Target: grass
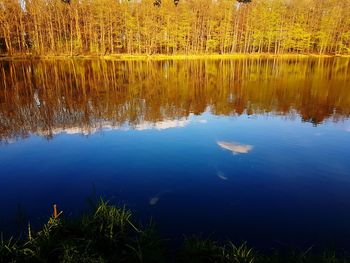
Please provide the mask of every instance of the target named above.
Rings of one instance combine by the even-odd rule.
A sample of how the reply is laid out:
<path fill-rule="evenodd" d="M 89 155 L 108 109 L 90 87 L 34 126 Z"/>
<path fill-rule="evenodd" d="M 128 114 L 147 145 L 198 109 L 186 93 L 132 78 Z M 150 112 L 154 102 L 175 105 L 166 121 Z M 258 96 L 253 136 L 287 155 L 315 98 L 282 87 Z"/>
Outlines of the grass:
<path fill-rule="evenodd" d="M 342 263 L 349 262 L 349 258 L 345 254 L 339 255 L 334 252 L 326 252 L 319 254 L 314 254 L 311 247 L 304 251 L 292 250 L 283 252 L 275 250 L 267 254 L 263 254 L 245 244 L 236 245 L 231 242 L 221 243 L 198 236 L 185 237 L 181 247 L 176 249 L 167 247 L 167 242 L 159 237 L 152 222 L 146 227 L 139 227 L 134 221 L 132 212 L 124 206 L 119 208 L 101 199 L 90 213 L 75 221 L 64 220 L 62 213 L 57 213 L 55 208 L 53 214 L 39 232 L 33 233 L 29 223 L 26 237 L 18 240 L 11 238 L 5 240 L 1 234 L 0 247 L 0 262 L 62 262 L 66 263 L 93 262 L 127 262 L 152 263 L 175 262 L 202 263 L 295 263 Z"/>
<path fill-rule="evenodd" d="M 101 59 L 117 61 L 134 60 L 138 61 L 151 60 L 191 60 L 206 59 L 204 60 L 213 59 L 228 59 L 267 58 L 310 58 L 344 57 L 349 58 L 350 55 L 309 54 L 301 54 L 297 53 L 293 54 L 288 53 L 286 54 L 260 53 L 236 53 L 232 54 L 168 54 L 170 55 L 162 54 L 155 54 L 151 55 L 143 54 L 127 54 L 91 55 L 54 55 L 56 54 L 48 55 L 17 54 L 12 56 L 5 56 L 7 55 L 0 56 L 0 60 L 10 60 L 33 59 L 90 59 L 97 58 Z"/>

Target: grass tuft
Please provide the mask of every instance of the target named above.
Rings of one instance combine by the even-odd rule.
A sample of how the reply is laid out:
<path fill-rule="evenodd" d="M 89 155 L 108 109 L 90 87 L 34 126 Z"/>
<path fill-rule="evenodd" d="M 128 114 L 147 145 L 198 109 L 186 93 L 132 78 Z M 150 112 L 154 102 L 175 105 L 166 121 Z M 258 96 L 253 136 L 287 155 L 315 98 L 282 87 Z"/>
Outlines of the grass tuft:
<path fill-rule="evenodd" d="M 342 263 L 349 262 L 347 254 L 340 256 L 334 252 L 326 252 L 319 254 L 313 254 L 313 247 L 303 251 L 293 250 L 283 253 L 277 250 L 272 254 L 266 255 L 258 253 L 245 243 L 238 245 L 229 242 L 223 245 L 208 238 L 203 238 L 199 236 L 192 236 L 185 238 L 181 249 L 177 253 L 175 249 L 167 250 L 166 241 L 158 236 L 153 221 L 145 228 L 137 226 L 133 221 L 133 213 L 124 206 L 120 207 L 114 206 L 101 198 L 92 211 L 77 221 L 63 220 L 62 213 L 57 213 L 57 207 L 53 214 L 43 226 L 41 230 L 35 233 L 29 223 L 26 238 L 17 240 L 13 237 L 5 240 L 1 233 L 0 246 L 0 262 L 35 262 L 92 263 L 103 262 L 158 263 L 173 262 L 196 263 L 328 263 Z"/>

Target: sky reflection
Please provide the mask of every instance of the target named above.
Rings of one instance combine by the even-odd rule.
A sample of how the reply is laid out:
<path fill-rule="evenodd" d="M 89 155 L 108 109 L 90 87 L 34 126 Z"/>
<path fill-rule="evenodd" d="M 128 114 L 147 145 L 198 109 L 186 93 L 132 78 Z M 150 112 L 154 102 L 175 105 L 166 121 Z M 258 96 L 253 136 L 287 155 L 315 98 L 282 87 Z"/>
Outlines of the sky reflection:
<path fill-rule="evenodd" d="M 103 196 L 117 204 L 125 204 L 143 219 L 154 218 L 160 231 L 166 238 L 186 234 L 201 233 L 274 246 L 278 240 L 288 244 L 304 242 L 309 245 L 332 242 L 349 247 L 350 227 L 350 152 L 349 119 L 350 113 L 349 64 L 347 60 L 312 60 L 290 60 L 174 61 L 168 63 L 168 75 L 161 74 L 165 62 L 109 62 L 97 60 L 69 61 L 0 62 L 5 78 L 0 84 L 0 141 L 9 143 L 0 144 L 0 230 L 19 227 L 14 220 L 18 203 L 25 211 L 21 224 L 26 228 L 28 221 L 34 224 L 46 219 L 54 202 L 68 215 L 74 217 L 86 209 L 86 200 L 90 195 Z"/>

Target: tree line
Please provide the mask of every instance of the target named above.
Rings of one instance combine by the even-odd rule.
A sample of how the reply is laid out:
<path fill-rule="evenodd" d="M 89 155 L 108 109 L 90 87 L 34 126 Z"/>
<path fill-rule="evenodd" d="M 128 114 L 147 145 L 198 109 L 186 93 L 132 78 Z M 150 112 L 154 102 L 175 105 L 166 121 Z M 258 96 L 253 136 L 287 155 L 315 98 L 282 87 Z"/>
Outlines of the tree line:
<path fill-rule="evenodd" d="M 271 53 L 275 54 L 290 53 L 343 54 L 350 54 L 350 1 L 326 0 L 243 0 L 239 1 L 229 0 L 35 0 L 0 0 L 0 51 L 8 55 L 21 54 L 50 55 L 75 55 L 88 54 L 92 55 L 115 54 L 191 54 L 214 53 L 224 54 L 235 53 Z"/>

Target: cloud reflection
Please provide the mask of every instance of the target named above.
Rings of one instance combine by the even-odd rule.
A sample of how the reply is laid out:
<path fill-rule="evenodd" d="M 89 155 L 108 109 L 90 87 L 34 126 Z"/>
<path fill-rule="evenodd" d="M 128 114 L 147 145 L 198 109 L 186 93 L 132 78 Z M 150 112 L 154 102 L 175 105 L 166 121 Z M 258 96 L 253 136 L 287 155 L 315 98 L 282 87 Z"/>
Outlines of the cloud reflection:
<path fill-rule="evenodd" d="M 175 120 L 166 120 L 154 123 L 150 122 L 144 122 L 140 124 L 136 125 L 135 129 L 138 130 L 147 130 L 151 129 L 162 130 L 171 128 L 184 127 L 189 124 L 190 121 L 184 118 L 183 119 Z"/>
<path fill-rule="evenodd" d="M 149 205 L 153 206 L 157 205 L 159 201 L 161 196 L 163 196 L 163 195 L 171 192 L 171 190 L 166 190 L 161 192 L 160 192 L 154 196 L 149 199 Z"/>
<path fill-rule="evenodd" d="M 153 206 L 157 204 L 160 198 L 157 196 L 156 197 L 152 197 L 149 202 L 150 205 Z"/>
<path fill-rule="evenodd" d="M 202 120 L 198 120 L 198 122 L 204 124 L 209 122 L 205 119 L 200 119 Z"/>
<path fill-rule="evenodd" d="M 223 149 L 228 150 L 234 153 L 235 154 L 246 154 L 250 152 L 253 148 L 253 146 L 251 145 L 242 144 L 234 142 L 221 141 L 217 141 L 217 144 Z"/>
<path fill-rule="evenodd" d="M 228 180 L 228 179 L 224 173 L 220 171 L 218 171 L 217 174 L 218 177 L 223 180 Z"/>
<path fill-rule="evenodd" d="M 119 126 L 107 121 L 102 122 L 98 122 L 92 125 L 83 127 L 59 127 L 54 129 L 48 130 L 38 130 L 37 134 L 45 136 L 62 134 L 73 135 L 75 134 L 90 135 L 103 131 L 121 130 L 125 131 L 134 130 L 142 131 L 149 130 L 157 130 L 159 131 L 174 128 L 179 128 L 187 126 L 191 122 L 187 119 L 183 118 L 178 120 L 167 120 L 156 122 L 151 122 L 145 121 L 138 124 L 134 126 L 126 124 L 128 125 Z"/>

